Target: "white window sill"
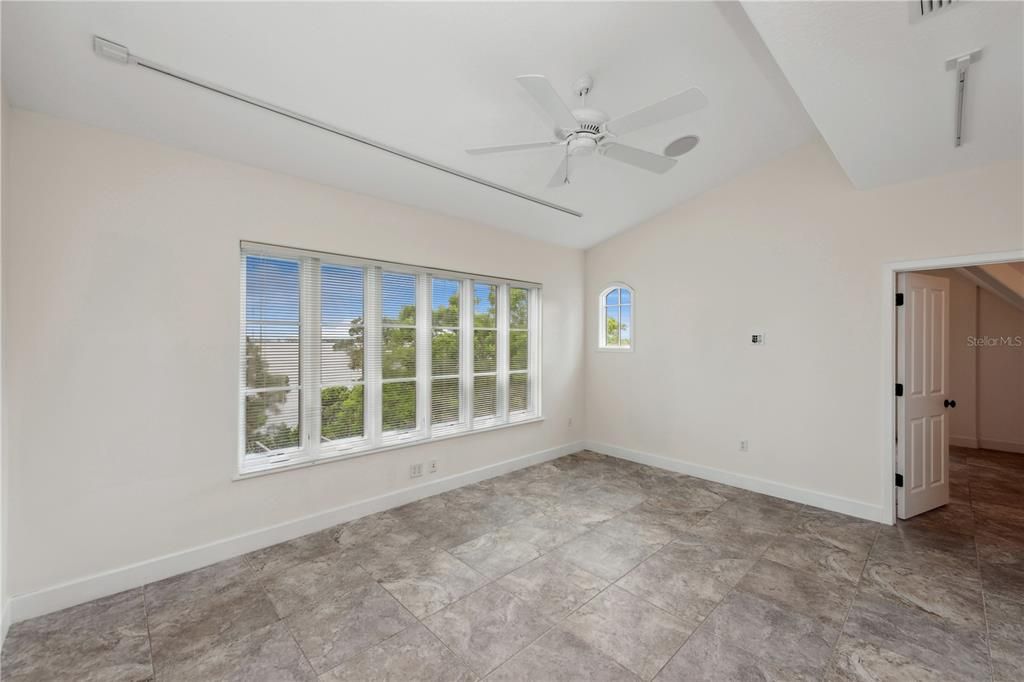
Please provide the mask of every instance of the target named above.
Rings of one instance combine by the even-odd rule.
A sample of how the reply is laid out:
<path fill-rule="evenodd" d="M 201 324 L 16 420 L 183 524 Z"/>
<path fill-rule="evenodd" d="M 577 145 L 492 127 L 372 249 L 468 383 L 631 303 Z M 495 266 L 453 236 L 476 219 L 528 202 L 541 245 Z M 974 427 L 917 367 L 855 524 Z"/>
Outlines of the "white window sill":
<path fill-rule="evenodd" d="M 624 353 L 633 352 L 634 348 L 631 346 L 629 347 L 618 348 L 614 347 L 598 347 L 596 350 L 599 352 Z"/>
<path fill-rule="evenodd" d="M 319 457 L 296 460 L 285 464 L 250 470 L 238 473 L 231 480 L 240 481 L 280 472 L 304 468 L 420 445 L 425 445 L 437 442 L 465 436 L 479 434 L 525 424 L 544 422 L 544 416 L 536 416 L 524 418 L 513 419 L 508 422 L 457 432 L 438 435 L 428 439 L 424 438 L 389 444 L 381 447 L 365 450 L 336 452 L 332 450 L 326 451 L 336 453 L 323 455 Z"/>

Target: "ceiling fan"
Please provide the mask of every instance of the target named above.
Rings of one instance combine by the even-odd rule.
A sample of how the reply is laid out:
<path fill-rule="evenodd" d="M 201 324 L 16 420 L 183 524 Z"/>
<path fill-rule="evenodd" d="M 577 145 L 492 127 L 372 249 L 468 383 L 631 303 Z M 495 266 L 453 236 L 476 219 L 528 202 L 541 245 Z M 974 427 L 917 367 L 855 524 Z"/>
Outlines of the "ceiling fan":
<path fill-rule="evenodd" d="M 593 79 L 586 75 L 576 82 L 575 92 L 581 99 L 581 107 L 570 110 L 544 75 L 523 75 L 515 78 L 551 119 L 555 140 L 467 149 L 468 154 L 483 154 L 538 149 L 560 146 L 565 147 L 565 155 L 549 183 L 552 188 L 569 183 L 569 158 L 596 154 L 662 175 L 675 165 L 676 159 L 653 153 L 615 141 L 618 136 L 664 121 L 694 112 L 707 105 L 707 99 L 699 89 L 692 88 L 615 119 L 600 110 L 586 107 L 586 97 L 593 87 Z"/>

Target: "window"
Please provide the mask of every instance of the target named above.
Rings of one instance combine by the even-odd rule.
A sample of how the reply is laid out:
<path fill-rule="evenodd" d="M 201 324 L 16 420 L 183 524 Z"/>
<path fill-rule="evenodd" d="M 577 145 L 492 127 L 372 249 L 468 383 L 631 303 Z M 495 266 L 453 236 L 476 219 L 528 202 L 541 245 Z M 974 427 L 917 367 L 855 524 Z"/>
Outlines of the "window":
<path fill-rule="evenodd" d="M 473 368 L 473 411 L 475 420 L 482 421 L 495 418 L 498 413 L 498 300 L 498 287 L 492 284 L 474 283 L 473 338 L 474 359 Z"/>
<path fill-rule="evenodd" d="M 254 244 L 241 244 L 240 471 L 246 473 L 369 453 L 390 447 L 468 433 L 540 417 L 539 327 L 541 290 L 538 285 Z"/>
<path fill-rule="evenodd" d="M 610 286 L 601 293 L 599 303 L 600 309 L 599 348 L 609 350 L 632 350 L 633 344 L 633 323 L 634 297 L 633 290 L 624 284 L 618 283 Z"/>
<path fill-rule="evenodd" d="M 530 413 L 530 374 L 529 370 L 532 365 L 530 355 L 530 289 L 518 287 L 509 287 L 509 412 L 514 415 Z"/>

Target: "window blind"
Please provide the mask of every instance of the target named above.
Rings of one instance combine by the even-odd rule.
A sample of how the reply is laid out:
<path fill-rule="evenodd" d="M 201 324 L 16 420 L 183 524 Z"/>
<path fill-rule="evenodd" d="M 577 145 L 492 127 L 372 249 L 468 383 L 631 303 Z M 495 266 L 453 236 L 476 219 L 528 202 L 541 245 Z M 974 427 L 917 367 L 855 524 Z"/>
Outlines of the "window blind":
<path fill-rule="evenodd" d="M 520 287 L 509 287 L 509 411 L 514 414 L 529 412 L 530 406 L 529 376 L 531 363 L 530 351 L 529 298 L 530 290 Z"/>
<path fill-rule="evenodd" d="M 456 435 L 539 417 L 539 285 L 243 242 L 241 252 L 240 436 L 239 469 L 244 473 L 333 458 L 363 454 L 398 445 Z"/>
<path fill-rule="evenodd" d="M 365 357 L 366 347 L 366 312 L 367 268 L 320 263 L 319 304 L 319 342 L 318 347 L 320 386 L 319 427 L 319 442 L 355 446 L 365 443 L 367 432 L 365 415 L 366 393 Z"/>
<path fill-rule="evenodd" d="M 498 412 L 498 323 L 497 319 L 498 305 L 498 286 L 484 283 L 475 283 L 473 289 L 473 344 L 474 354 L 473 377 L 473 415 L 475 420 L 480 421 L 494 418 Z"/>
<path fill-rule="evenodd" d="M 458 428 L 465 420 L 462 397 L 461 366 L 462 325 L 460 304 L 462 284 L 461 280 L 432 277 L 431 282 L 431 424 L 438 427 Z"/>

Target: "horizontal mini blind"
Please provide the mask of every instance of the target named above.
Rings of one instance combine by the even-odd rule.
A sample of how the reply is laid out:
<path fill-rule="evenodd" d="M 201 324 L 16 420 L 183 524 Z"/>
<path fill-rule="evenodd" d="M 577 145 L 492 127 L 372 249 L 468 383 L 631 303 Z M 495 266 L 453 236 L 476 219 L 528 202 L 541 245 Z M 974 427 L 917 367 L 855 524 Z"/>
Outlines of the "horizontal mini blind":
<path fill-rule="evenodd" d="M 529 374 L 530 370 L 530 290 L 519 287 L 509 287 L 509 332 L 508 336 L 509 360 L 509 410 L 512 414 L 529 412 L 531 402 Z"/>
<path fill-rule="evenodd" d="M 243 243 L 241 255 L 240 433 L 239 468 L 244 473 L 357 454 L 494 427 L 539 416 L 539 372 L 536 365 L 539 286 L 266 245 Z"/>
<path fill-rule="evenodd" d="M 303 434 L 302 423 L 302 369 L 300 339 L 301 327 L 301 263 L 299 259 L 279 258 L 254 255 L 242 255 L 242 268 L 244 275 L 244 308 L 241 347 L 243 414 L 242 418 L 244 451 L 247 456 L 257 459 L 281 458 L 281 453 L 300 448 Z"/>
<path fill-rule="evenodd" d="M 461 343 L 461 329 L 460 306 L 462 282 L 459 280 L 431 277 L 431 424 L 437 427 L 455 428 L 463 422 L 460 373 Z"/>
<path fill-rule="evenodd" d="M 497 388 L 498 372 L 498 340 L 497 309 L 498 286 L 493 284 L 475 282 L 473 286 L 473 414 L 474 420 L 493 419 L 498 415 L 498 392 Z"/>
<path fill-rule="evenodd" d="M 366 434 L 365 348 L 366 344 L 365 299 L 367 273 L 366 268 L 324 263 L 320 263 L 320 309 L 318 350 L 320 383 L 320 439 L 321 443 L 357 444 L 365 440 Z"/>
<path fill-rule="evenodd" d="M 417 276 L 412 274 L 383 271 L 381 278 L 381 305 L 382 327 L 381 343 L 382 411 L 382 433 L 387 437 L 416 429 L 417 423 Z"/>

